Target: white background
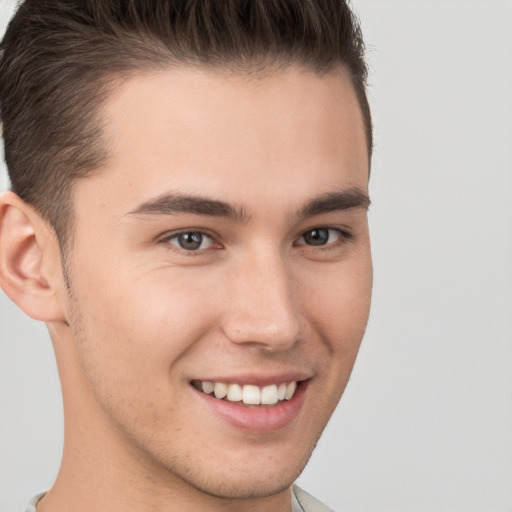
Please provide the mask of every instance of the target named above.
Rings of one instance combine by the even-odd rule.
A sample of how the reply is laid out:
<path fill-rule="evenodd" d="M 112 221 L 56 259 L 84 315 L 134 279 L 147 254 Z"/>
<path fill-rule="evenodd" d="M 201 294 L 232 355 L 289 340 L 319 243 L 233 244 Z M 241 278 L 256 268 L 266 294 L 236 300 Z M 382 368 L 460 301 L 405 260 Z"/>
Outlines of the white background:
<path fill-rule="evenodd" d="M 406 512 L 512 512 L 512 1 L 501 0 L 353 0 L 366 37 L 371 68 L 370 93 L 376 132 L 376 148 L 371 181 L 372 203 L 371 214 L 375 268 L 374 302 L 369 327 L 351 382 L 300 483 L 337 511 Z M 32 494 L 49 487 L 57 472 L 62 443 L 62 414 L 57 376 L 49 339 L 44 327 L 26 318 L 0 293 L 0 512 L 21 511 Z M 4 25 L 15 2 L 0 0 L 0 20 Z M 8 186 L 4 171 L 0 171 L 1 187 Z"/>

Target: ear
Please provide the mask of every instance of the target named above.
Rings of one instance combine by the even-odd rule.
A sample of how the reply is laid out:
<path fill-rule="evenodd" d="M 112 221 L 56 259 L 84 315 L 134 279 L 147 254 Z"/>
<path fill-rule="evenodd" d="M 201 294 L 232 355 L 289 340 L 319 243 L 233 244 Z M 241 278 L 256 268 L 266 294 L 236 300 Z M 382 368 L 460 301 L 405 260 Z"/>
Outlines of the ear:
<path fill-rule="evenodd" d="M 12 192 L 0 193 L 0 286 L 11 300 L 32 318 L 47 322 L 64 321 L 64 311 L 59 297 L 63 297 L 65 284 L 62 272 L 58 240 L 54 232 L 43 218 L 33 208 Z"/>

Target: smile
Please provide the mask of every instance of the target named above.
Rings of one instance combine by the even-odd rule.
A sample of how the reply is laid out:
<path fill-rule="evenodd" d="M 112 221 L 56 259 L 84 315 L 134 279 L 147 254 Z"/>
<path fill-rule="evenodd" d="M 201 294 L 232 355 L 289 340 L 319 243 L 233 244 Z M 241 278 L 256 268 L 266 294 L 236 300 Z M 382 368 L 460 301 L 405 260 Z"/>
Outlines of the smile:
<path fill-rule="evenodd" d="M 289 400 L 294 396 L 297 386 L 297 381 L 292 381 L 288 383 L 273 384 L 260 387 L 252 384 L 232 383 L 201 381 L 196 380 L 191 382 L 195 388 L 206 394 L 214 397 L 218 399 L 236 403 L 240 405 L 274 405 L 284 401 Z"/>

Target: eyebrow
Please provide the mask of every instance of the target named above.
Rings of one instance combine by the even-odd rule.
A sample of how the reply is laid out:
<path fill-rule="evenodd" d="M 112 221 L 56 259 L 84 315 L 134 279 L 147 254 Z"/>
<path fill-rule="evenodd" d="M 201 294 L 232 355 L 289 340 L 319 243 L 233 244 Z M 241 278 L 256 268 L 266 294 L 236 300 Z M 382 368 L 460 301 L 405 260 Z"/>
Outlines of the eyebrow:
<path fill-rule="evenodd" d="M 140 204 L 135 210 L 130 211 L 128 215 L 161 215 L 192 214 L 226 218 L 243 223 L 249 221 L 249 216 L 243 207 L 221 201 L 200 196 L 189 195 L 176 193 L 166 193 Z M 305 204 L 297 213 L 297 218 L 306 218 L 327 213 L 355 208 L 368 209 L 370 202 L 368 195 L 359 188 L 354 187 L 343 191 L 327 193 L 312 200 Z"/>
<path fill-rule="evenodd" d="M 328 213 L 350 209 L 362 209 L 367 210 L 371 203 L 370 199 L 367 193 L 356 187 L 341 191 L 327 193 L 307 203 L 298 213 L 298 218 L 306 218 Z"/>
<path fill-rule="evenodd" d="M 189 195 L 174 193 L 166 193 L 143 203 L 134 210 L 130 211 L 128 215 L 158 215 L 191 214 L 228 218 L 240 222 L 245 222 L 249 219 L 243 207 L 234 205 L 221 201 L 199 196 Z"/>

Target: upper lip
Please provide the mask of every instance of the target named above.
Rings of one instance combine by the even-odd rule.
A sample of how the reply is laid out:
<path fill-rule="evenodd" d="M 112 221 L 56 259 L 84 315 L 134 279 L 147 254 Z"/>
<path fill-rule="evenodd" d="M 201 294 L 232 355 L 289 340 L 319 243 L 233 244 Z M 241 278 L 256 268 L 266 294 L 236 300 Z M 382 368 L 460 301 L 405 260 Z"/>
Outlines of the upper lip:
<path fill-rule="evenodd" d="M 205 377 L 191 379 L 191 381 L 212 382 L 219 382 L 229 384 L 244 384 L 260 386 L 261 387 L 274 384 L 288 383 L 294 381 L 298 382 L 310 379 L 313 376 L 309 373 L 298 371 L 291 371 L 270 375 L 265 375 L 253 373 L 246 373 L 242 374 L 225 376 Z"/>

